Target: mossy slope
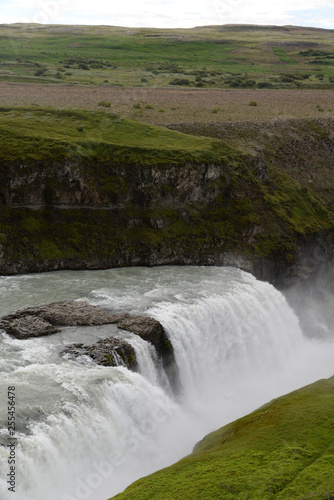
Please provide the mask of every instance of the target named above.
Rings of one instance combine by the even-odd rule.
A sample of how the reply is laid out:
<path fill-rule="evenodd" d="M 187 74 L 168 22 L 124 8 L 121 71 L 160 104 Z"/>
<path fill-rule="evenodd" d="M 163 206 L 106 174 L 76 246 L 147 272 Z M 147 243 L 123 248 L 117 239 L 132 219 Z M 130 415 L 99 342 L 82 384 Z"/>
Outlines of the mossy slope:
<path fill-rule="evenodd" d="M 231 154 L 232 149 L 227 146 L 223 149 L 219 148 L 216 140 L 204 137 L 199 138 L 130 120 L 123 119 L 115 113 L 95 112 L 38 108 L 2 107 L 0 111 L 0 164 L 18 161 L 60 161 L 77 159 L 101 161 L 113 159 L 119 162 L 127 162 L 133 164 L 162 164 L 168 162 L 174 162 L 179 164 L 185 161 L 217 161 L 222 153 Z"/>
<path fill-rule="evenodd" d="M 311 498 L 317 500 L 334 498 L 334 377 L 326 380 L 321 380 L 304 388 L 274 400 L 256 411 L 210 434 L 197 444 L 192 454 L 186 457 L 174 465 L 141 479 L 113 498 L 119 500 L 133 499 L 140 500 L 156 499 L 163 500 L 189 499 L 196 500 L 229 499 L 252 499 L 261 500 L 272 499 L 291 500 Z"/>

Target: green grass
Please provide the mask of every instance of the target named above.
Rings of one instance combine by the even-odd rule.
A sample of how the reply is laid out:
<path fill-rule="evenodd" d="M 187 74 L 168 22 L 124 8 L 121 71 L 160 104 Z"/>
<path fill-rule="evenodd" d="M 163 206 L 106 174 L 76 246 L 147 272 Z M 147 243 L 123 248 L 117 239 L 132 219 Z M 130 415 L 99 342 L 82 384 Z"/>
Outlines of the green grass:
<path fill-rule="evenodd" d="M 291 64 L 296 64 L 297 61 L 296 60 L 292 58 L 287 56 L 288 52 L 286 49 L 275 47 L 273 47 L 273 51 L 275 54 L 275 55 L 279 56 L 280 60 L 280 62 Z"/>
<path fill-rule="evenodd" d="M 224 26 L 169 30 L 147 29 L 133 29 L 102 26 L 98 27 L 21 25 L 15 27 L 2 25 L 0 29 L 0 79 L 6 81 L 105 84 L 106 80 L 108 85 L 163 86 L 176 79 L 189 80 L 191 86 L 195 86 L 195 79 L 199 72 L 206 73 L 209 78 L 202 81 L 201 86 L 207 87 L 228 88 L 229 84 L 224 81 L 234 74 L 240 74 L 257 82 L 270 81 L 271 77 L 284 73 L 288 69 L 297 73 L 308 72 L 315 76 L 310 81 L 299 83 L 304 87 L 329 88 L 334 85 L 329 79 L 334 76 L 334 45 L 330 31 L 304 28 L 292 28 L 283 30 L 278 27 L 269 30 L 253 26 Z M 296 82 L 278 82 L 276 88 L 295 88 Z M 328 50 L 307 50 L 308 43 L 326 46 Z M 326 76 L 322 82 L 315 78 L 319 71 Z"/>
<path fill-rule="evenodd" d="M 102 160 L 112 156 L 114 160 L 142 164 L 174 162 L 191 161 L 195 162 L 208 161 L 218 161 L 226 154 L 233 154 L 231 149 L 212 139 L 195 137 L 159 127 L 143 124 L 135 121 L 123 119 L 113 112 L 97 112 L 33 108 L 0 108 L 0 137 L 2 145 L 0 152 L 0 162 L 14 161 L 27 159 L 32 160 L 60 159 L 80 157 Z"/>
<path fill-rule="evenodd" d="M 119 500 L 135 499 L 140 500 L 156 499 L 161 500 L 201 500 L 224 499 L 228 500 L 245 499 L 263 500 L 278 499 L 283 500 L 334 499 L 334 377 L 313 384 L 272 401 L 254 412 L 210 434 L 197 444 L 192 454 L 172 466 L 141 479 L 113 498 Z"/>

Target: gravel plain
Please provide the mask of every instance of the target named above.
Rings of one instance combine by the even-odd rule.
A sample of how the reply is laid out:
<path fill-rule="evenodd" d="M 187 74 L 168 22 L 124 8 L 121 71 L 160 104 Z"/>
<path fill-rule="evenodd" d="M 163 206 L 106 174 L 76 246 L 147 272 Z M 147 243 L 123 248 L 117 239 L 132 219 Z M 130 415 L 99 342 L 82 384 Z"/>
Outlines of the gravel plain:
<path fill-rule="evenodd" d="M 291 118 L 321 118 L 334 117 L 334 90 L 308 90 L 222 89 L 163 88 L 118 87 L 91 85 L 68 85 L 34 84 L 0 82 L 0 106 L 48 106 L 58 108 L 75 108 L 80 109 L 114 111 L 125 117 L 160 125 L 183 122 L 262 121 Z M 103 101 L 107 106 L 100 105 Z M 253 101 L 253 105 L 248 105 Z"/>

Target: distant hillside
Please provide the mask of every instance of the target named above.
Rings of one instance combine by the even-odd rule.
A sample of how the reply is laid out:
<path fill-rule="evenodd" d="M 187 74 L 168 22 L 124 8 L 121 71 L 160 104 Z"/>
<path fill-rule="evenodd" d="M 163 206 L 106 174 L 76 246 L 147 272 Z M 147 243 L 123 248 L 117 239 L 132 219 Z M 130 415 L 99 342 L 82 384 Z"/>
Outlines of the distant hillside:
<path fill-rule="evenodd" d="M 20 24 L 0 25 L 0 81 L 72 84 L 96 84 L 110 86 L 166 87 L 227 88 L 262 88 L 283 89 L 334 88 L 334 47 L 333 30 L 287 26 L 229 25 L 217 26 L 206 26 L 189 29 L 171 29 L 127 28 L 107 26 L 83 26 Z"/>

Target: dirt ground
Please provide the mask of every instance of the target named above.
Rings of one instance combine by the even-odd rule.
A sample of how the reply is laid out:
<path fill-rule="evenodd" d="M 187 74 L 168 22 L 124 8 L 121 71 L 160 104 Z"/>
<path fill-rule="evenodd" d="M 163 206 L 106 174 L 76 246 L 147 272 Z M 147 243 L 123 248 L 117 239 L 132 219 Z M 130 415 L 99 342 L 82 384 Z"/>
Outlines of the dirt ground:
<path fill-rule="evenodd" d="M 334 90 L 273 90 L 231 89 L 225 90 L 213 89 L 186 89 L 142 88 L 98 86 L 31 84 L 0 82 L 0 106 L 49 106 L 59 108 L 77 108 L 94 110 L 101 109 L 118 112 L 122 116 L 156 124 L 167 124 L 185 122 L 197 122 L 250 121 L 292 118 L 321 118 L 334 116 Z M 110 107 L 104 107 L 98 104 L 102 101 L 110 103 Z M 249 105 L 250 101 L 255 101 L 254 105 Z"/>

